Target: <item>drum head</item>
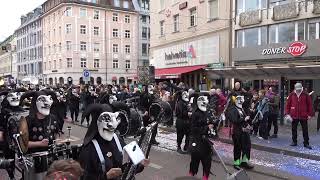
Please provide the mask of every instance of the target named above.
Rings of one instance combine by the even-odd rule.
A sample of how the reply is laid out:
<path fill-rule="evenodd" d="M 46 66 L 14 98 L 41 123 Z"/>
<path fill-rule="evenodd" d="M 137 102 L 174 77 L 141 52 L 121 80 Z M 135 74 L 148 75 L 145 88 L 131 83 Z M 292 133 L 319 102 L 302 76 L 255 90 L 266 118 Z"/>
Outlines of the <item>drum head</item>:
<path fill-rule="evenodd" d="M 140 129 L 142 125 L 142 118 L 137 110 L 133 108 L 130 109 L 129 126 L 129 130 L 127 134 L 128 136 L 132 136 L 136 135 L 136 134 Z"/>
<path fill-rule="evenodd" d="M 164 101 L 161 101 L 154 103 L 150 106 L 149 110 L 150 120 L 151 122 L 155 121 L 163 123 L 166 123 L 171 120 L 172 116 L 172 109 L 169 103 Z"/>
<path fill-rule="evenodd" d="M 28 151 L 29 134 L 28 129 L 28 125 L 25 117 L 22 116 L 20 119 L 19 127 L 19 131 L 20 135 L 19 142 L 22 152 L 25 153 Z"/>
<path fill-rule="evenodd" d="M 124 136 L 127 135 L 127 134 L 129 130 L 129 125 L 128 116 L 126 112 L 124 111 L 120 111 L 119 114 L 118 118 L 119 116 L 121 120 L 121 121 L 117 128 L 117 132 L 118 131 L 120 136 Z"/>

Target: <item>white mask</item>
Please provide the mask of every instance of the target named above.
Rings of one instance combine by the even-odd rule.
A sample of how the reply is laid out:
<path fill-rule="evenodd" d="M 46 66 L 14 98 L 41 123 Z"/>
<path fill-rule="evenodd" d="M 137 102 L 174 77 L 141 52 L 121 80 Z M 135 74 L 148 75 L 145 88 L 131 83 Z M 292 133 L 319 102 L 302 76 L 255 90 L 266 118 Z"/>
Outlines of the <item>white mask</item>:
<path fill-rule="evenodd" d="M 154 94 L 154 86 L 152 85 L 148 85 L 148 93 L 150 94 Z"/>
<path fill-rule="evenodd" d="M 37 108 L 39 113 L 43 115 L 48 116 L 50 114 L 50 110 L 52 103 L 53 105 L 53 100 L 51 96 L 52 95 L 41 95 L 37 98 L 36 102 L 36 106 Z"/>
<path fill-rule="evenodd" d="M 198 97 L 197 101 L 197 105 L 200 110 L 204 112 L 207 111 L 207 107 L 208 103 L 209 103 L 208 98 L 207 96 L 202 96 Z"/>
<path fill-rule="evenodd" d="M 236 102 L 235 103 L 237 107 L 242 108 L 242 105 L 244 102 L 245 101 L 244 96 L 237 96 L 236 98 Z"/>
<path fill-rule="evenodd" d="M 186 102 L 189 102 L 189 93 L 187 91 L 183 91 L 182 94 L 182 100 Z"/>
<path fill-rule="evenodd" d="M 109 104 L 111 104 L 115 101 L 117 101 L 117 97 L 113 95 L 109 97 Z"/>
<path fill-rule="evenodd" d="M 103 112 L 99 117 L 97 121 L 98 131 L 100 135 L 103 139 L 107 141 L 111 141 L 113 138 L 114 133 L 119 124 L 120 124 L 121 120 L 122 119 L 118 118 L 119 112 L 112 113 L 110 112 Z"/>
<path fill-rule="evenodd" d="M 7 95 L 7 99 L 10 105 L 10 106 L 14 107 L 19 106 L 21 94 L 18 92 L 12 92 Z"/>

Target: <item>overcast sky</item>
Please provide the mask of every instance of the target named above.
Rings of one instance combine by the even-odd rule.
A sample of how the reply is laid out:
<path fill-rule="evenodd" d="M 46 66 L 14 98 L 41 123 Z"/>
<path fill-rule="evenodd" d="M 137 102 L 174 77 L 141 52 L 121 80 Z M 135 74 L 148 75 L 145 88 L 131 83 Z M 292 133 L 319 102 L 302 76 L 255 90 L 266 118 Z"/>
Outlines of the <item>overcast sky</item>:
<path fill-rule="evenodd" d="M 0 42 L 7 38 L 9 36 L 13 34 L 13 33 L 20 24 L 20 19 L 21 15 L 26 14 L 42 4 L 42 3 L 46 1 L 47 0 L 1 0 L 0 13 Z"/>

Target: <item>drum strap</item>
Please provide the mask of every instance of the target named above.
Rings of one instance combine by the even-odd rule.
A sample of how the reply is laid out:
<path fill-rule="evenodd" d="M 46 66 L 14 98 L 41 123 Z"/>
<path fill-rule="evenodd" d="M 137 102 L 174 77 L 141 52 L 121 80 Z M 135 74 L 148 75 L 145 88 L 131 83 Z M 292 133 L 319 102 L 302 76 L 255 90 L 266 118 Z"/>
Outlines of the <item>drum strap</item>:
<path fill-rule="evenodd" d="M 123 153 L 123 149 L 120 143 L 119 139 L 116 134 L 115 132 L 113 136 L 116 143 L 117 147 L 119 151 L 119 152 Z"/>
<path fill-rule="evenodd" d="M 92 141 L 94 145 L 100 161 L 101 163 L 101 165 L 102 169 L 104 175 L 105 172 L 105 159 L 103 155 L 100 147 L 97 141 L 98 140 L 93 139 Z"/>

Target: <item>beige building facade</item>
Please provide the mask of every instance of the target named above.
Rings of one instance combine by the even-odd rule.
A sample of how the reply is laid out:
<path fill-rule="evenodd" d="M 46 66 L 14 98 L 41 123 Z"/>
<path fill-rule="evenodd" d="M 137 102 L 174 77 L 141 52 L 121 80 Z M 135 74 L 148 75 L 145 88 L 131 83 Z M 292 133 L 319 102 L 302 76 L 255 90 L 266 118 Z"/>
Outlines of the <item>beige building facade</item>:
<path fill-rule="evenodd" d="M 83 83 L 84 79 L 82 78 L 83 70 L 89 70 L 91 74 L 90 84 L 94 84 L 117 83 L 117 84 L 133 82 L 135 78 L 138 59 L 138 15 L 135 11 L 131 1 L 123 0 L 108 1 L 106 0 L 90 1 L 86 2 L 80 1 L 57 1 L 49 0 L 42 5 L 44 12 L 42 17 L 43 27 L 43 54 L 44 84 L 76 84 Z"/>
<path fill-rule="evenodd" d="M 205 69 L 209 66 L 222 66 L 229 65 L 229 49 L 230 41 L 229 37 L 230 33 L 230 6 L 229 1 L 217 0 L 150 0 L 151 32 L 150 63 L 155 66 L 155 78 L 159 81 L 167 79 L 172 79 L 178 82 L 180 81 L 184 82 L 190 86 L 195 88 L 206 89 L 214 85 L 222 85 L 224 80 L 217 80 L 207 76 Z"/>
<path fill-rule="evenodd" d="M 15 35 L 12 35 L 10 36 L 2 42 L 0 44 L 0 84 L 4 83 L 8 85 L 14 83 L 17 76 L 16 64 L 17 60 L 16 51 L 16 38 L 13 36 Z"/>

